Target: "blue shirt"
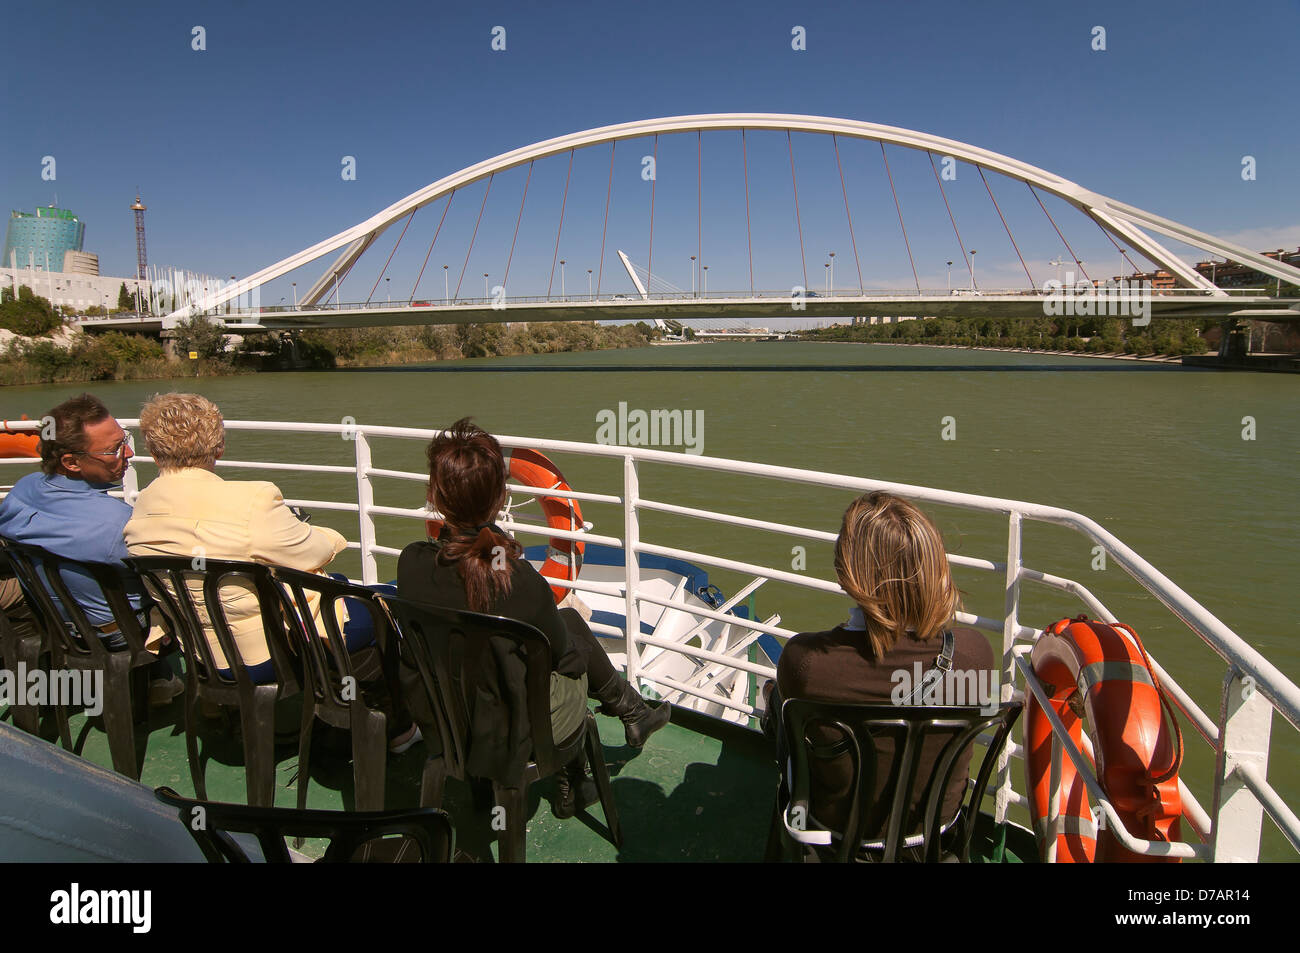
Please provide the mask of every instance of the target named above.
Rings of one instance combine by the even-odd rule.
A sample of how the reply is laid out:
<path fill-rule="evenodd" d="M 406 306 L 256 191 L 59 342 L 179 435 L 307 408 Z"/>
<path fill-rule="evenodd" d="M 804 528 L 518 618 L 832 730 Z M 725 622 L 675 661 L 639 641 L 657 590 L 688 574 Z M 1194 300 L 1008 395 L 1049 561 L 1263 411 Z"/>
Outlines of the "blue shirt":
<path fill-rule="evenodd" d="M 146 599 L 139 580 L 122 562 L 128 554 L 122 531 L 132 514 L 132 508 L 123 501 L 107 494 L 113 484 L 96 484 L 38 472 L 22 477 L 0 504 L 0 534 L 22 543 L 37 545 L 61 557 L 115 566 L 121 572 L 131 604 L 138 610 Z M 102 627 L 114 619 L 101 591 L 91 576 L 68 567 L 63 574 L 65 582 L 92 624 Z"/>

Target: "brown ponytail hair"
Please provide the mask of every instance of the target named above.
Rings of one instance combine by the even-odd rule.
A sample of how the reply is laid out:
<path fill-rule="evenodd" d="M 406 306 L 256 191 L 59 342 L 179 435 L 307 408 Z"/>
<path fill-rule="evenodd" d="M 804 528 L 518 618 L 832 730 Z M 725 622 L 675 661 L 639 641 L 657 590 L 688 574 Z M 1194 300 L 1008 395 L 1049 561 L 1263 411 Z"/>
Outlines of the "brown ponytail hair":
<path fill-rule="evenodd" d="M 505 478 L 506 468 L 500 445 L 490 434 L 473 424 L 470 418 L 462 418 L 432 440 L 427 449 L 429 468 L 428 501 L 443 517 L 451 538 L 442 543 L 442 556 L 455 563 L 464 584 L 467 603 L 471 611 L 488 612 L 496 601 L 509 595 L 513 572 L 507 560 L 519 557 L 523 551 L 517 541 L 494 527 L 493 523 L 506 498 Z"/>
<path fill-rule="evenodd" d="M 847 508 L 835 549 L 835 566 L 840 585 L 863 610 L 872 657 L 878 659 L 884 656 L 905 632 L 912 632 L 916 638 L 926 640 L 940 633 L 952 620 L 959 601 L 939 532 L 928 518 L 910 502 L 884 492 L 874 492 L 858 498 Z"/>

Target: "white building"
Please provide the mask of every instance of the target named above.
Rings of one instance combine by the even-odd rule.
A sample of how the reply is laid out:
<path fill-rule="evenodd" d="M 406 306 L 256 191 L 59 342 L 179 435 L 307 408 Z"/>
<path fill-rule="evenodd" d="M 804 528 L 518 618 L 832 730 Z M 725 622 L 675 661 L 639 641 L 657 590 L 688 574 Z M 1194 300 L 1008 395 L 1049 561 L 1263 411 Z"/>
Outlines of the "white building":
<path fill-rule="evenodd" d="M 28 285 L 37 296 L 48 298 L 55 306 L 80 312 L 96 305 L 111 310 L 117 307 L 121 287 L 124 283 L 128 291 L 134 297 L 138 291 L 147 308 L 150 282 L 130 277 L 116 277 L 68 271 L 60 272 L 48 271 L 38 268 L 24 268 L 2 267 L 0 271 L 0 283 L 13 289 L 16 295 L 19 286 Z M 73 263 L 82 268 L 89 268 L 92 263 L 84 260 L 95 256 L 76 253 L 82 259 Z M 98 271 L 97 258 L 93 263 L 94 270 Z"/>

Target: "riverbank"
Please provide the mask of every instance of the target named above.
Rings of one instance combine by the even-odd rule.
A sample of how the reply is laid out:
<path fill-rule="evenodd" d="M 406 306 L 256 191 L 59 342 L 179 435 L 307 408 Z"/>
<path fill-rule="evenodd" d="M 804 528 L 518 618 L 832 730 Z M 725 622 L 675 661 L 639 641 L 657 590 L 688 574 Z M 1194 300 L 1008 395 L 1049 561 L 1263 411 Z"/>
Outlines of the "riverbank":
<path fill-rule="evenodd" d="M 11 334 L 7 342 L 0 342 L 0 386 L 88 382 L 112 380 L 121 381 L 223 376 L 251 372 L 228 361 L 206 359 L 183 361 L 167 357 L 160 342 L 139 336 L 112 332 L 93 337 L 81 331 L 64 329 L 49 337 L 27 337 Z"/>
<path fill-rule="evenodd" d="M 865 343 L 877 346 L 926 347 L 940 349 L 980 351 L 1104 359 L 1136 361 L 1150 363 L 1177 364 L 1182 362 L 1182 355 L 1141 355 L 1119 352 L 1108 352 L 1088 353 L 1079 351 L 967 345 L 915 343 L 875 341 L 863 342 L 838 342 L 841 343 Z M 1216 352 L 1206 351 L 1206 356 L 1213 356 Z"/>
<path fill-rule="evenodd" d="M 44 336 L 25 336 L 0 330 L 0 386 L 9 385 L 218 377 L 269 371 L 395 366 L 477 358 L 621 349 L 645 346 L 655 333 L 646 325 L 605 326 L 575 322 L 533 324 L 428 326 L 314 331 L 236 340 L 207 325 L 177 329 L 176 351 L 198 356 L 190 359 L 168 357 L 160 340 L 114 332 L 94 336 L 68 327 Z"/>

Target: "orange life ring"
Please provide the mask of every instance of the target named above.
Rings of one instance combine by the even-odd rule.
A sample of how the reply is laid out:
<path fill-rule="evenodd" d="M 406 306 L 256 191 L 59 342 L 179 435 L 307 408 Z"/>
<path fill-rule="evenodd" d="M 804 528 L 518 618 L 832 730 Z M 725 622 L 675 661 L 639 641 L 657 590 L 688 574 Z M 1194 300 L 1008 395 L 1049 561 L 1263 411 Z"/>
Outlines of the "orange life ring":
<path fill-rule="evenodd" d="M 1162 713 L 1169 707 L 1137 634 L 1128 625 L 1092 622 L 1082 615 L 1073 620 L 1063 619 L 1049 627 L 1035 645 L 1030 659 L 1074 745 L 1080 745 L 1082 715 L 1086 713 L 1094 746 L 1096 775 L 1128 831 L 1151 842 L 1180 840 L 1181 797 L 1177 786 L 1182 753 L 1182 738 L 1171 710 L 1169 728 Z M 1085 787 L 1068 756 L 1061 754 L 1059 812 L 1064 821 L 1056 842 L 1057 862 L 1125 861 L 1130 862 L 1175 862 L 1179 859 L 1138 856 L 1123 848 L 1110 829 L 1096 830 Z M 1024 729 L 1026 777 L 1031 811 L 1040 846 L 1046 843 L 1050 788 L 1052 733 L 1046 713 L 1032 692 L 1026 691 Z"/>
<path fill-rule="evenodd" d="M 40 458 L 39 447 L 40 438 L 39 433 L 29 431 L 15 431 L 10 429 L 8 420 L 2 420 L 2 426 L 3 432 L 0 432 L 0 457 L 7 458 Z M 20 419 L 29 420 L 25 414 Z"/>
<path fill-rule="evenodd" d="M 509 478 L 516 482 L 543 490 L 558 490 L 569 493 L 570 488 L 556 465 L 540 452 L 525 448 L 503 450 Z M 571 559 L 576 548 L 572 579 L 580 572 L 585 543 L 552 536 L 549 542 L 547 558 L 540 572 L 547 578 L 569 579 Z M 541 495 L 539 499 L 548 524 L 552 529 L 573 530 L 583 527 L 583 518 L 578 501 L 569 498 Z M 444 521 L 432 519 L 425 522 L 429 538 L 437 538 Z M 554 586 L 550 587 L 557 603 L 562 602 L 570 590 L 562 586 Z"/>

